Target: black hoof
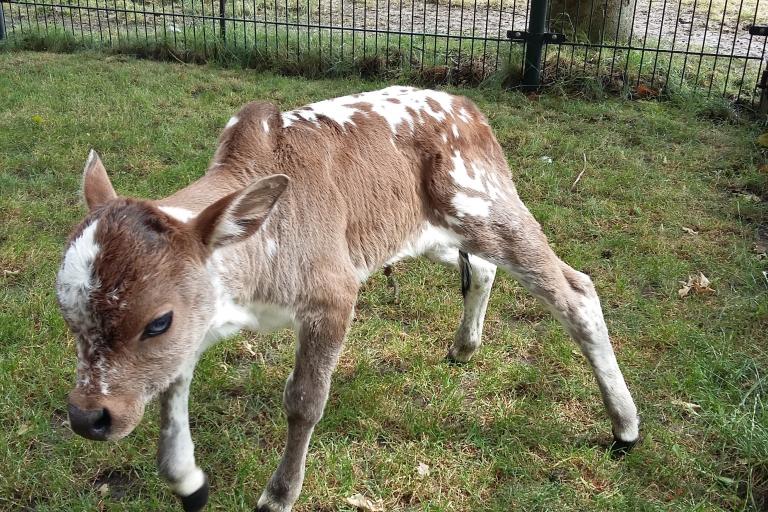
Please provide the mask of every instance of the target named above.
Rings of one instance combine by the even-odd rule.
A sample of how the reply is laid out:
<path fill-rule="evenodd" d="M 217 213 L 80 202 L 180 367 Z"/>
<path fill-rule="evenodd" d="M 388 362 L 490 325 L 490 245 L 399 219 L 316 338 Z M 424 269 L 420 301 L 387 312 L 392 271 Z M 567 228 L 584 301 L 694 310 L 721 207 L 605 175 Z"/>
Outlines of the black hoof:
<path fill-rule="evenodd" d="M 199 512 L 205 507 L 208 501 L 209 493 L 209 483 L 206 475 L 203 485 L 193 493 L 187 496 L 178 496 L 182 504 L 183 510 L 186 512 Z"/>
<path fill-rule="evenodd" d="M 618 459 L 622 458 L 628 454 L 638 442 L 638 439 L 631 441 L 625 441 L 615 438 L 613 442 L 609 447 L 610 453 L 613 458 Z"/>

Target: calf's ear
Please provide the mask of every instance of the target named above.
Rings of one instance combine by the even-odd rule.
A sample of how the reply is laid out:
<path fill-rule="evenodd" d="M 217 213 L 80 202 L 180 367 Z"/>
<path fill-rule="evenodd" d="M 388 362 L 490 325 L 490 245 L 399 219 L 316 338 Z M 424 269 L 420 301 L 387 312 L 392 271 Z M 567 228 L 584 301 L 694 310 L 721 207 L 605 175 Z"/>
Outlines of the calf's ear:
<path fill-rule="evenodd" d="M 256 232 L 263 224 L 272 210 L 276 202 L 285 190 L 290 180 L 286 175 L 277 174 L 257 180 L 243 189 L 235 192 L 220 199 L 201 212 L 194 221 L 193 228 L 203 244 L 213 249 L 244 240 Z"/>
<path fill-rule="evenodd" d="M 88 159 L 85 165 L 82 181 L 82 195 L 84 200 L 90 211 L 105 203 L 116 198 L 117 196 L 112 185 L 105 169 L 98 154 L 92 149 L 89 154 Z"/>

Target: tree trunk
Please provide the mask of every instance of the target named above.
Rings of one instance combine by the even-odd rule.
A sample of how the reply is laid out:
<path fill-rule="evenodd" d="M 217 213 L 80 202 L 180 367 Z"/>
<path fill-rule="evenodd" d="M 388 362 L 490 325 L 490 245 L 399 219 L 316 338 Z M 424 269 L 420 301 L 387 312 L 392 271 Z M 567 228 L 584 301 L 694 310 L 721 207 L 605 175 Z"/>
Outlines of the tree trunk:
<path fill-rule="evenodd" d="M 602 41 L 622 41 L 628 39 L 631 30 L 632 14 L 635 0 L 550 0 L 550 29 L 565 34 L 569 41 L 587 41 L 591 43 L 598 43 Z"/>

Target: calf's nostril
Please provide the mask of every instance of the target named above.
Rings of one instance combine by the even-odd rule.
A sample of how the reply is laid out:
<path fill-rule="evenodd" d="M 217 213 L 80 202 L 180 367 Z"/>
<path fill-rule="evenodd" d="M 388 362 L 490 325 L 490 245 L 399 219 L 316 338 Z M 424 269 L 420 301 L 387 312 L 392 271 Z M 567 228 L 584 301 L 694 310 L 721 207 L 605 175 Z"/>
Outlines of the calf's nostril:
<path fill-rule="evenodd" d="M 101 414 L 96 420 L 93 425 L 93 429 L 98 432 L 104 433 L 108 432 L 111 425 L 111 416 L 106 408 L 100 410 Z"/>
<path fill-rule="evenodd" d="M 111 426 L 111 417 L 108 411 L 104 408 L 89 410 L 83 410 L 73 404 L 69 404 L 69 418 L 71 427 L 74 432 L 83 437 L 94 440 L 106 440 Z"/>

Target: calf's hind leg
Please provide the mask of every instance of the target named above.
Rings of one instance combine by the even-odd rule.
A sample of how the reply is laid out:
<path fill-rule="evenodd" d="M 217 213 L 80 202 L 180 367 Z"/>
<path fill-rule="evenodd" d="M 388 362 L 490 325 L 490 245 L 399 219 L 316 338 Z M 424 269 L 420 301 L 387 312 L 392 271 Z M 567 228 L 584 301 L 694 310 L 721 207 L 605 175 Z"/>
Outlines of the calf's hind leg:
<path fill-rule="evenodd" d="M 457 362 L 468 362 L 481 344 L 484 320 L 496 271 L 496 266 L 480 258 L 459 251 L 456 247 L 431 249 L 426 255 L 431 260 L 454 268 L 459 267 L 461 274 L 463 305 L 463 311 L 459 326 L 455 334 L 453 343 L 448 352 L 447 359 Z"/>
<path fill-rule="evenodd" d="M 614 438 L 613 451 L 625 452 L 635 444 L 639 436 L 639 421 L 636 408 L 614 355 L 598 297 L 591 279 L 586 275 L 573 269 L 558 258 L 551 249 L 538 224 L 518 200 L 505 211 L 491 213 L 492 217 L 468 224 L 465 230 L 466 250 L 477 254 L 495 263 L 508 272 L 535 296 L 546 305 L 575 341 L 590 364 L 599 386 L 604 404 L 612 422 Z"/>

